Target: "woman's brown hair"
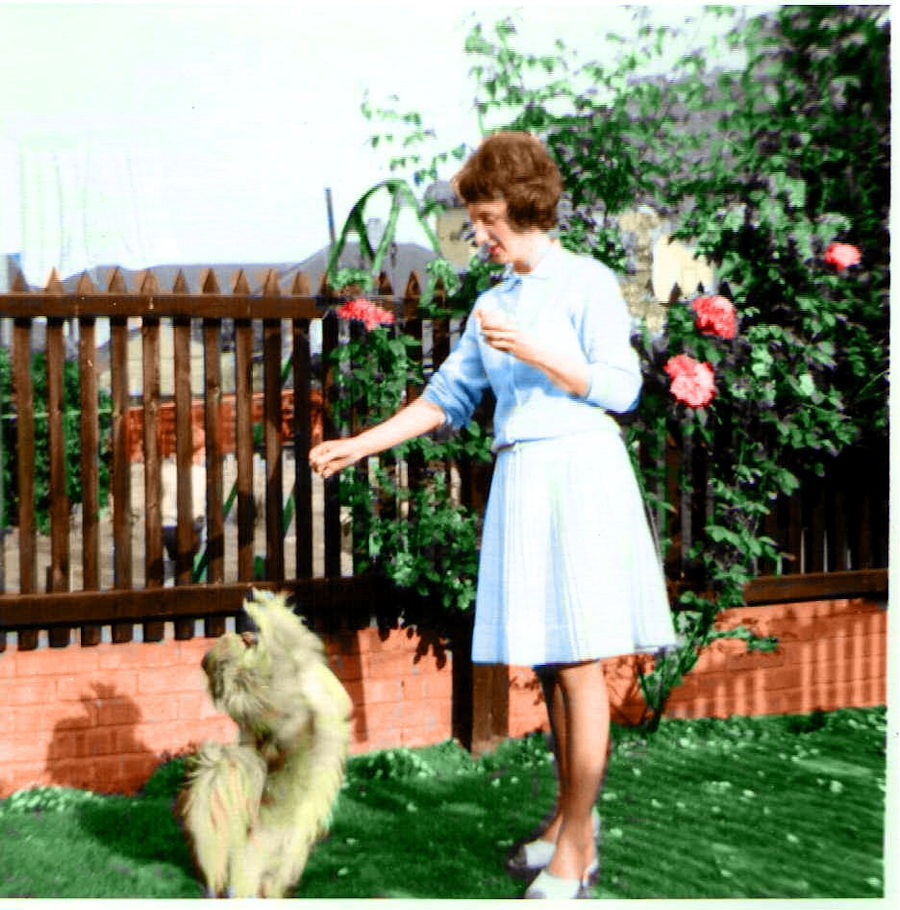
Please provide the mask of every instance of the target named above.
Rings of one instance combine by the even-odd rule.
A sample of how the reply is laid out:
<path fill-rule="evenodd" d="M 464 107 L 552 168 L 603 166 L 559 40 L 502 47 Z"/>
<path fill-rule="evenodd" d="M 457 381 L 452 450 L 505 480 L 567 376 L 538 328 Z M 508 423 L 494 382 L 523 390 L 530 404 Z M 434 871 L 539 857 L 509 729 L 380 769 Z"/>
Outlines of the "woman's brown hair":
<path fill-rule="evenodd" d="M 559 170 L 540 141 L 529 132 L 499 131 L 485 138 L 451 181 L 453 189 L 465 204 L 503 200 L 507 202 L 507 217 L 512 227 L 517 230 L 539 229 L 548 231 L 557 224 L 556 208 L 562 189 L 562 180 Z"/>

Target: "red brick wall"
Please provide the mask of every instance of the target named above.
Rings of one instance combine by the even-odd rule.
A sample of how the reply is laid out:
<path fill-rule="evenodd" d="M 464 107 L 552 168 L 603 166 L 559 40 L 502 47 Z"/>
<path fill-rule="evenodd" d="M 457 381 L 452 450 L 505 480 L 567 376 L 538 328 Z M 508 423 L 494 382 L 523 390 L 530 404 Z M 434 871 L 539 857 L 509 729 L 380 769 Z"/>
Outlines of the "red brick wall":
<path fill-rule="evenodd" d="M 166 753 L 176 754 L 207 738 L 230 742 L 236 733 L 232 721 L 212 710 L 199 664 L 211 641 L 199 638 L 191 640 L 46 649 L 24 652 L 9 649 L 0 656 L 0 797 L 31 785 L 67 785 L 107 792 L 132 792 L 141 786 Z M 838 601 L 808 604 L 728 610 L 722 625 L 745 621 L 761 634 L 780 637 L 775 653 L 747 652 L 743 641 L 721 640 L 709 649 L 670 700 L 668 715 L 678 717 L 804 712 L 812 710 L 886 703 L 886 610 L 868 601 Z M 419 638 L 395 629 L 383 637 L 374 628 L 325 638 L 332 666 L 354 699 L 352 752 L 405 745 L 416 746 L 443 741 L 451 736 L 451 656 L 437 656 L 431 647 L 418 654 Z M 509 734 L 516 737 L 547 725 L 539 687 L 529 668 L 510 668 Z M 641 705 L 633 657 L 606 661 L 615 721 L 635 720 Z"/>
<path fill-rule="evenodd" d="M 868 600 L 837 600 L 796 604 L 741 608 L 725 611 L 717 627 L 732 628 L 743 623 L 760 636 L 777 636 L 779 644 L 774 652 L 747 651 L 745 642 L 735 639 L 719 639 L 707 648 L 669 700 L 665 715 L 679 718 L 745 716 L 882 705 L 886 703 L 887 610 Z M 613 721 L 635 724 L 641 716 L 643 704 L 637 673 L 638 661 L 649 659 L 630 656 L 606 660 L 605 667 Z M 533 673 L 527 668 L 510 668 L 509 734 L 517 737 L 546 723 L 544 709 Z"/>
<path fill-rule="evenodd" d="M 173 402 L 164 402 L 159 405 L 157 423 L 159 449 L 161 457 L 172 457 L 175 452 L 175 408 Z M 225 394 L 219 407 L 220 445 L 223 453 L 232 453 L 236 451 L 235 394 Z M 130 462 L 143 461 L 143 407 L 132 407 L 127 411 L 126 426 L 126 437 Z M 322 440 L 322 401 L 320 391 L 312 389 L 309 400 L 311 417 L 311 443 L 316 444 Z M 285 440 L 291 438 L 293 431 L 292 423 L 293 417 L 294 394 L 292 389 L 282 390 L 282 435 Z M 252 396 L 251 409 L 251 419 L 255 424 L 263 421 L 263 393 L 257 393 Z M 202 427 L 204 423 L 204 403 L 196 400 L 191 407 L 192 422 Z"/>
<path fill-rule="evenodd" d="M 104 792 L 132 792 L 145 782 L 164 753 L 176 754 L 206 739 L 233 741 L 237 730 L 231 719 L 216 712 L 210 703 L 200 662 L 212 641 L 197 637 L 189 641 L 137 642 L 21 652 L 11 649 L 0 655 L 0 797 L 31 785 L 64 785 Z M 452 683 L 449 656 L 439 659 L 432 649 L 417 657 L 418 639 L 394 629 L 383 638 L 375 628 L 325 638 L 332 666 L 353 698 L 352 751 L 439 742 L 450 737 Z"/>

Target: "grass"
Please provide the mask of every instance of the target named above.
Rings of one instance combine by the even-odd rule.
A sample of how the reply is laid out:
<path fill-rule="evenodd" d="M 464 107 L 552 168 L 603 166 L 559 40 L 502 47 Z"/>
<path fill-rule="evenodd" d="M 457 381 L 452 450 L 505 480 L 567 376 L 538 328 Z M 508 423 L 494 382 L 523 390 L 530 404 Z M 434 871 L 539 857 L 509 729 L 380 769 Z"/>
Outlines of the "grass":
<path fill-rule="evenodd" d="M 885 709 L 847 709 L 825 714 L 664 722 L 657 733 L 646 739 L 634 730 L 616 728 L 607 782 L 598 805 L 603 818 L 602 869 L 593 896 L 600 898 L 882 898 L 886 725 Z M 508 848 L 534 828 L 552 805 L 554 771 L 542 736 L 509 741 L 476 761 L 452 743 L 417 750 L 397 749 L 352 758 L 329 836 L 314 851 L 296 896 L 312 898 L 516 898 L 526 885 L 507 876 L 503 862 Z M 59 787 L 24 791 L 0 802 L 0 897 L 81 898 L 181 898 L 202 896 L 170 806 L 182 776 L 180 759 L 162 766 L 139 797 L 103 796 Z"/>

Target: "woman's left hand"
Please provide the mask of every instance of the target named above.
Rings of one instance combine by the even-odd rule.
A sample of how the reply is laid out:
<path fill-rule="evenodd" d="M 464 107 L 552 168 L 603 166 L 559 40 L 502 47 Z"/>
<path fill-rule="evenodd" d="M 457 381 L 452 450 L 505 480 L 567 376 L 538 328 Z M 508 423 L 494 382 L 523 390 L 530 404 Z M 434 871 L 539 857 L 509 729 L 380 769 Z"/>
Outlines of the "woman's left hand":
<path fill-rule="evenodd" d="M 474 313 L 479 322 L 485 341 L 495 349 L 509 354 L 521 361 L 542 370 L 555 385 L 572 395 L 582 398 L 588 394 L 590 380 L 586 360 L 574 361 L 570 358 L 556 354 L 530 341 L 505 314 L 495 311 L 486 311 L 479 309 Z"/>
<path fill-rule="evenodd" d="M 503 314 L 499 312 L 487 312 L 479 309 L 475 314 L 478 319 L 484 339 L 489 345 L 497 350 L 510 354 L 522 360 L 527 360 L 533 357 L 533 348 L 516 325 Z"/>

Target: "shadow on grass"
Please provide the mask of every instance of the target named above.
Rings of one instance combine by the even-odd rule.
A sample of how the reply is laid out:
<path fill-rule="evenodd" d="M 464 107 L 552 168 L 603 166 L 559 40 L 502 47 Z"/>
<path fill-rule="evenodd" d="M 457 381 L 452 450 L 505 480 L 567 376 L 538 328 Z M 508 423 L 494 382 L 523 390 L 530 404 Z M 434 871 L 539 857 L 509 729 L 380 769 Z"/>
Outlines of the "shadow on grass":
<path fill-rule="evenodd" d="M 84 832 L 113 853 L 131 860 L 140 865 L 160 864 L 172 869 L 183 877 L 183 896 L 201 896 L 202 888 L 196 877 L 192 859 L 185 839 L 174 814 L 174 799 L 183 777 L 183 759 L 176 759 L 161 766 L 138 797 L 111 797 L 79 807 L 78 822 Z"/>
<path fill-rule="evenodd" d="M 552 769 L 545 760 L 528 762 L 484 759 L 477 764 L 445 754 L 434 760 L 439 769 L 433 774 L 412 773 L 408 777 L 368 780 L 352 773 L 338 803 L 331 834 L 313 855 L 297 896 L 323 898 L 513 899 L 521 896 L 527 883 L 510 878 L 504 865 L 511 845 L 536 827 L 552 803 L 554 786 Z"/>
<path fill-rule="evenodd" d="M 593 896 L 623 899 L 801 898 L 816 899 L 879 897 L 883 890 L 884 779 L 886 735 L 884 709 L 849 709 L 825 715 L 667 722 L 651 737 L 616 727 L 607 783 L 598 805 L 603 820 L 602 867 Z M 476 761 L 459 749 L 440 746 L 417 750 L 387 750 L 353 758 L 336 808 L 330 833 L 314 850 L 296 895 L 305 898 L 509 899 L 521 896 L 526 884 L 509 878 L 503 862 L 510 846 L 535 827 L 553 802 L 554 778 L 542 738 L 502 744 Z M 78 809 L 81 830 L 104 845 L 109 863 L 158 868 L 171 878 L 168 896 L 200 896 L 187 849 L 172 813 L 172 800 L 181 776 L 177 761 L 163 766 L 138 798 L 109 797 Z M 152 892 L 123 881 L 121 896 L 151 896 Z"/>
<path fill-rule="evenodd" d="M 487 772 L 464 768 L 418 777 L 413 769 L 405 769 L 411 776 L 370 779 L 351 772 L 337 802 L 330 831 L 314 849 L 295 896 L 313 898 L 515 898 L 524 890 L 524 884 L 510 879 L 503 866 L 506 852 L 523 810 L 538 817 L 551 797 L 548 787 L 553 774 L 543 768 L 543 782 L 526 781 L 522 774 L 500 766 Z M 203 894 L 184 838 L 173 813 L 174 796 L 183 777 L 180 759 L 162 765 L 139 797 L 112 797 L 77 808 L 80 829 L 110 853 L 110 863 L 123 860 L 132 867 L 164 866 L 177 896 L 192 897 Z"/>

